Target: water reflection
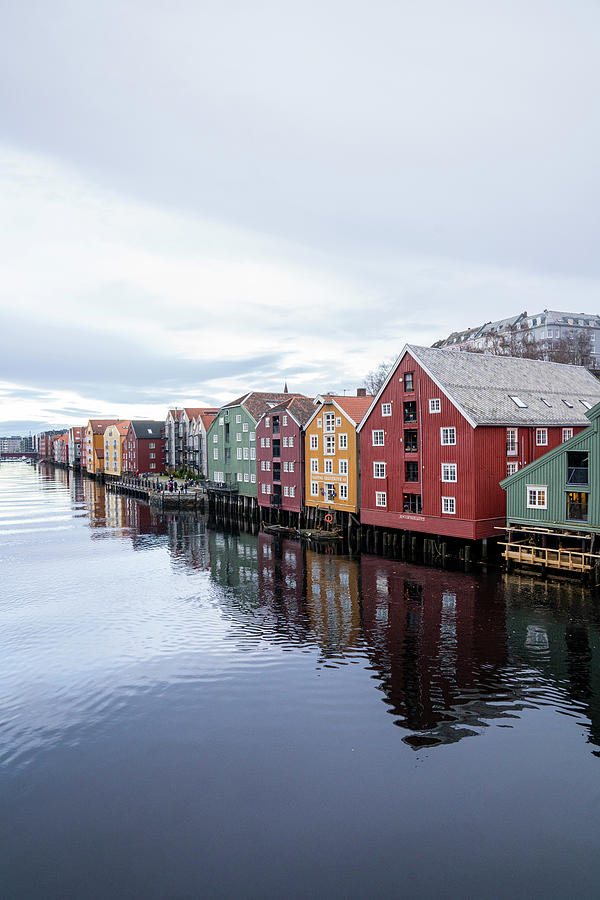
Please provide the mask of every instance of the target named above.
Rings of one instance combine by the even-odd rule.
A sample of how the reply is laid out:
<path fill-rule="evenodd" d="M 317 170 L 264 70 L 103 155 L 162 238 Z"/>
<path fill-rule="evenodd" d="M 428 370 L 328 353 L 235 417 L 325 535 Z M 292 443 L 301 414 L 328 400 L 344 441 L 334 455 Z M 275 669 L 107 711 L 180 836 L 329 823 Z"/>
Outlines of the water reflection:
<path fill-rule="evenodd" d="M 246 648 L 266 643 L 289 650 L 316 651 L 315 666 L 332 668 L 354 663 L 368 670 L 405 744 L 415 749 L 447 744 L 478 735 L 492 724 L 514 727 L 525 710 L 552 706 L 558 713 L 584 722 L 590 744 L 600 748 L 600 612 L 595 596 L 577 582 L 557 583 L 514 574 L 482 575 L 436 570 L 369 555 L 356 558 L 311 549 L 298 540 L 215 528 L 205 517 L 190 513 L 162 512 L 132 498 L 105 491 L 104 486 L 59 469 L 39 467 L 42 489 L 68 493 L 74 517 L 85 513 L 94 540 L 126 541 L 138 552 L 166 549 L 173 573 L 205 574 L 213 585 L 221 615 L 236 627 L 230 636 Z"/>

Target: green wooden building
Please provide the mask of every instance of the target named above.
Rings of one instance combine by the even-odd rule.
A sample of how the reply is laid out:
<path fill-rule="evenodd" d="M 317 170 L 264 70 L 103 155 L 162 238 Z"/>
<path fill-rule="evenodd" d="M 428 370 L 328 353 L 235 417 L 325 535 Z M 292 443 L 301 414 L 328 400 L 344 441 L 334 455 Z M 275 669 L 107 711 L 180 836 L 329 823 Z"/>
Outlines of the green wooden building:
<path fill-rule="evenodd" d="M 507 497 L 507 530 L 510 538 L 506 545 L 505 558 L 549 567 L 579 571 L 586 571 L 596 566 L 595 556 L 600 548 L 600 402 L 585 414 L 590 421 L 590 425 L 578 434 L 502 481 Z"/>
<path fill-rule="evenodd" d="M 243 496 L 257 498 L 256 425 L 261 416 L 274 406 L 292 397 L 287 390 L 283 393 L 250 392 L 222 407 L 207 431 L 208 473 L 209 484 L 230 490 Z"/>

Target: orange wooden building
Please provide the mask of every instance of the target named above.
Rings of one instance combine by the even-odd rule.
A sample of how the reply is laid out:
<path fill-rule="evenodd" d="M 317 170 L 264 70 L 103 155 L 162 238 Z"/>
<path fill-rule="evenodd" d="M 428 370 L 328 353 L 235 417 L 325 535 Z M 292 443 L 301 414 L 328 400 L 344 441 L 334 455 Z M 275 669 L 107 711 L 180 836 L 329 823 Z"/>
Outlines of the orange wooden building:
<path fill-rule="evenodd" d="M 360 388 L 356 397 L 327 395 L 317 397 L 315 401 L 318 405 L 305 427 L 305 506 L 350 513 L 357 513 L 359 506 L 359 455 L 357 427 L 369 408 L 373 398 Z"/>

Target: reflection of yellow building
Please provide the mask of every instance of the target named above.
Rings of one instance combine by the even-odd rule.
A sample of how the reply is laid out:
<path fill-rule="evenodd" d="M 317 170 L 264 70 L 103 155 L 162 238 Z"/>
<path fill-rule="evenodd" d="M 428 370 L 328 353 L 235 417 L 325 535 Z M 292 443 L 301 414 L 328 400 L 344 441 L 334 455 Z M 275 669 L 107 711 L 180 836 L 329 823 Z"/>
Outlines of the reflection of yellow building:
<path fill-rule="evenodd" d="M 320 404 L 305 427 L 305 505 L 325 509 L 329 508 L 351 513 L 358 512 L 358 438 L 356 429 L 371 404 L 372 397 L 325 396 L 317 398 Z"/>
<path fill-rule="evenodd" d="M 121 476 L 123 469 L 123 448 L 130 423 L 129 421 L 119 421 L 108 426 L 104 433 L 104 470 L 106 474 Z"/>
<path fill-rule="evenodd" d="M 104 471 L 104 433 L 107 427 L 118 421 L 113 419 L 97 419 L 89 421 L 85 430 L 85 443 L 82 452 L 82 456 L 85 456 L 85 466 L 89 474 L 96 474 Z"/>
<path fill-rule="evenodd" d="M 126 498 L 115 492 L 106 492 L 105 497 L 105 521 L 107 526 L 113 528 L 123 528 L 126 523 Z"/>
<path fill-rule="evenodd" d="M 356 645 L 361 635 L 361 627 L 359 603 L 359 575 L 358 566 L 355 560 L 306 550 L 306 597 L 312 628 L 319 643 L 324 651 L 342 652 Z"/>

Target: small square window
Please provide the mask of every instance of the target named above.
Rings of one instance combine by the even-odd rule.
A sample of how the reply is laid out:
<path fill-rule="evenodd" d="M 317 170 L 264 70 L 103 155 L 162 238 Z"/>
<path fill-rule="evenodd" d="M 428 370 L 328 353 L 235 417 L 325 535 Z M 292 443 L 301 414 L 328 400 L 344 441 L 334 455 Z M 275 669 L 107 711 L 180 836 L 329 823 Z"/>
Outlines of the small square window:
<path fill-rule="evenodd" d="M 384 446 L 384 430 L 372 430 L 372 446 Z"/>
<path fill-rule="evenodd" d="M 429 413 L 441 413 L 441 402 L 440 398 L 433 398 L 429 400 Z"/>
<path fill-rule="evenodd" d="M 383 417 L 388 417 L 392 415 L 392 404 L 390 403 L 382 403 L 381 406 L 381 413 Z"/>
<path fill-rule="evenodd" d="M 548 428 L 536 428 L 536 446 L 548 446 Z"/>
<path fill-rule="evenodd" d="M 387 507 L 387 492 L 377 491 L 375 495 L 376 503 L 376 507 Z"/>
<path fill-rule="evenodd" d="M 441 445 L 456 445 L 456 427 L 443 427 L 440 429 L 441 435 Z"/>
<path fill-rule="evenodd" d="M 376 479 L 382 479 L 386 477 L 386 462 L 373 462 L 373 477 Z"/>

